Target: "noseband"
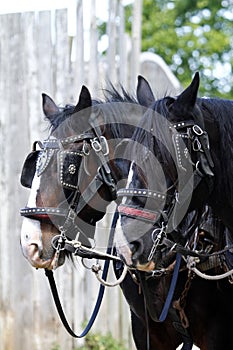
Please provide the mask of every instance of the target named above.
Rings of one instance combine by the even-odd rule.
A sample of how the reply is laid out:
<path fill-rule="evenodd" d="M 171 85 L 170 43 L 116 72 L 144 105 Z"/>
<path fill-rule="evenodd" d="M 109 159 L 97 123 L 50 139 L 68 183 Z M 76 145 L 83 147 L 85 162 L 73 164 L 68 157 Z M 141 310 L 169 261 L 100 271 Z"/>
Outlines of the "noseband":
<path fill-rule="evenodd" d="M 74 240 L 80 231 L 75 222 L 77 216 L 95 195 L 102 185 L 106 185 L 109 191 L 112 200 L 116 200 L 116 185 L 109 166 L 109 150 L 107 141 L 105 137 L 101 135 L 101 130 L 99 126 L 95 124 L 96 115 L 92 114 L 89 121 L 93 129 L 93 131 L 61 139 L 51 138 L 42 142 L 36 142 L 33 146 L 33 152 L 36 152 L 36 143 L 40 146 L 41 150 L 37 156 L 36 165 L 36 170 L 37 176 L 40 176 L 49 165 L 51 159 L 55 151 L 58 153 L 59 161 L 59 179 L 62 187 L 72 191 L 72 199 L 69 205 L 68 209 L 63 209 L 61 204 L 57 208 L 47 207 L 22 208 L 20 212 L 21 216 L 32 218 L 39 220 L 51 221 L 50 218 L 54 216 L 63 218 L 63 225 L 58 227 L 63 236 L 70 240 Z M 89 156 L 91 146 L 98 158 L 99 164 L 98 170 L 96 175 L 81 195 L 79 188 L 79 184 L 76 177 L 76 183 L 73 181 L 66 182 L 65 176 L 63 170 L 64 158 L 66 154 L 71 155 L 74 160 L 78 157 L 84 158 Z M 82 150 L 75 152 L 67 151 L 62 147 L 79 142 L 83 142 Z M 72 176 L 78 171 L 75 161 L 68 164 L 67 172 Z M 26 183 L 23 178 L 27 172 L 27 159 L 22 170 L 21 181 L 22 184 Z"/>

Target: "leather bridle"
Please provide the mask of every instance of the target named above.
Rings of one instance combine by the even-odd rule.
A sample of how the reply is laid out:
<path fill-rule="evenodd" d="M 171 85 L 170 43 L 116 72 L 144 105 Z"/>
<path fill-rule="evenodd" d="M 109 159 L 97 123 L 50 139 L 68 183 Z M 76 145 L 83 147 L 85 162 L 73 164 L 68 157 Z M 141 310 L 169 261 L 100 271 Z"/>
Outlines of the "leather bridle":
<path fill-rule="evenodd" d="M 43 155 L 43 152 L 49 153 L 51 158 L 55 152 L 59 154 L 57 155 L 61 158 L 64 151 L 64 146 L 70 145 L 76 143 L 83 142 L 82 150 L 75 152 L 77 156 L 83 157 L 88 157 L 90 153 L 91 148 L 97 156 L 99 164 L 98 170 L 96 175 L 81 195 L 78 182 L 75 186 L 65 182 L 64 178 L 60 175 L 60 182 L 63 187 L 72 191 L 72 199 L 70 200 L 68 208 L 62 208 L 62 204 L 57 207 L 29 207 L 22 208 L 20 212 L 21 216 L 32 218 L 43 221 L 50 220 L 51 217 L 63 218 L 63 224 L 59 226 L 59 230 L 64 238 L 68 238 L 70 240 L 74 240 L 80 231 L 79 227 L 75 223 L 75 219 L 79 214 L 95 195 L 102 185 L 105 185 L 109 191 L 111 200 L 116 200 L 116 185 L 110 168 L 108 164 L 109 160 L 109 150 L 106 138 L 102 136 L 100 127 L 95 122 L 97 116 L 93 113 L 90 117 L 89 122 L 92 127 L 92 130 L 81 134 L 59 139 L 52 137 L 42 142 L 37 142 L 41 149 L 41 155 L 39 155 L 37 162 L 37 175 L 40 176 L 49 164 L 49 160 L 40 166 L 40 159 Z M 70 164 L 70 171 L 79 170 L 79 169 L 75 169 L 76 164 Z M 57 246 L 54 239 L 53 240 L 53 245 Z"/>
<path fill-rule="evenodd" d="M 171 215 L 175 216 L 174 212 L 181 208 L 187 200 L 187 196 L 190 196 L 190 190 L 193 192 L 203 179 L 207 179 L 208 192 L 211 193 L 213 186 L 213 179 L 214 175 L 212 170 L 214 165 L 210 152 L 209 139 L 207 132 L 203 130 L 200 126 L 194 123 L 194 121 L 185 121 L 174 124 L 170 126 L 176 157 L 176 163 L 181 172 L 186 170 L 183 164 L 182 157 L 186 157 L 187 151 L 192 156 L 194 152 L 196 156 L 195 164 L 192 160 L 193 172 L 192 176 L 180 192 L 176 191 L 175 183 L 173 187 L 173 194 L 171 194 L 171 187 L 165 192 L 159 192 L 144 188 L 123 188 L 117 191 L 118 197 L 127 197 L 125 198 L 142 197 L 154 200 L 158 209 L 165 201 L 164 210 L 153 210 L 137 206 L 133 204 L 120 204 L 118 208 L 119 213 L 123 216 L 127 216 L 135 219 L 151 223 L 159 233 L 159 237 L 154 237 L 156 247 L 152 246 L 152 250 L 155 252 L 157 246 L 164 244 L 169 246 L 169 249 L 177 244 L 167 239 L 167 232 L 171 232 L 173 228 L 169 222 Z M 186 148 L 181 147 L 181 142 L 185 142 Z M 186 249 L 181 249 L 184 254 Z M 161 230 L 157 230 L 158 226 L 160 226 Z"/>

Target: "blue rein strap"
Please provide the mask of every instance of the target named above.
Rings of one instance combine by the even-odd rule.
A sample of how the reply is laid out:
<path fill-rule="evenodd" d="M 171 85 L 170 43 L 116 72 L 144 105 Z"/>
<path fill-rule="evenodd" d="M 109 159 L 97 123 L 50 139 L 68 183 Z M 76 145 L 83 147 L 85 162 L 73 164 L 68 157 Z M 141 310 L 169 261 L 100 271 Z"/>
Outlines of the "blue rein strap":
<path fill-rule="evenodd" d="M 166 320 L 168 313 L 169 315 L 173 325 L 176 330 L 181 336 L 183 341 L 183 345 L 181 349 L 182 350 L 191 350 L 193 346 L 193 343 L 191 335 L 190 335 L 188 330 L 183 327 L 177 314 L 175 309 L 171 308 L 171 304 L 176 286 L 178 278 L 180 266 L 182 258 L 181 254 L 177 252 L 176 257 L 176 261 L 171 281 L 166 300 L 160 315 L 158 319 L 154 321 L 157 322 L 163 322 Z M 148 324 L 149 326 L 149 321 L 148 319 L 147 312 L 145 311 L 147 327 L 147 331 L 149 329 Z M 147 333 L 147 349 L 150 349 L 149 338 L 149 333 Z M 146 295 L 144 295 L 145 310 L 147 310 L 148 305 L 145 304 L 147 304 Z"/>
<path fill-rule="evenodd" d="M 176 261 L 175 265 L 171 282 L 166 300 L 163 308 L 159 318 L 159 322 L 162 322 L 166 319 L 170 306 L 174 293 L 178 277 L 179 270 L 181 262 L 181 254 L 177 253 L 176 257 Z"/>
<path fill-rule="evenodd" d="M 176 261 L 174 269 L 173 274 L 168 293 L 165 303 L 159 318 L 159 322 L 163 322 L 166 318 L 170 308 L 171 303 L 174 293 L 178 277 L 181 260 L 182 258 L 180 253 L 176 253 Z M 182 346 L 181 350 L 191 350 L 193 346 L 193 342 L 191 337 L 188 331 L 181 326 L 182 330 L 181 329 L 177 330 L 181 335 L 183 340 L 183 346 Z M 173 321 L 173 325 L 176 329 L 179 323 Z M 176 327 L 174 326 L 177 325 Z"/>
<path fill-rule="evenodd" d="M 86 336 L 92 327 L 97 316 L 101 305 L 105 289 L 105 287 L 101 284 L 99 288 L 99 291 L 96 303 L 89 321 L 87 325 L 80 335 L 76 335 L 70 327 L 68 323 L 62 307 L 57 289 L 52 270 L 47 270 L 46 268 L 45 273 L 48 278 L 51 290 L 53 297 L 60 319 L 67 331 L 72 337 L 77 338 L 81 338 Z M 114 235 L 117 221 L 119 216 L 118 211 L 116 211 L 113 218 L 110 233 L 107 250 L 107 254 L 110 254 L 112 250 Z M 102 277 L 103 280 L 106 280 L 108 272 L 110 260 L 106 260 L 104 266 Z"/>

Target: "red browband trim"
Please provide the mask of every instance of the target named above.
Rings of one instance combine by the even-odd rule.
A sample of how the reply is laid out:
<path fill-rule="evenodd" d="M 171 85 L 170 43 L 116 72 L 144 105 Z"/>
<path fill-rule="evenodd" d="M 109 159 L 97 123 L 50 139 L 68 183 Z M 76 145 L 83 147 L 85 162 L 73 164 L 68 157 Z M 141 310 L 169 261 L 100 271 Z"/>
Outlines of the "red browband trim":
<path fill-rule="evenodd" d="M 127 216 L 140 219 L 154 223 L 155 223 L 158 217 L 158 213 L 153 212 L 145 209 L 140 209 L 128 206 L 121 204 L 120 206 L 119 204 L 118 211 L 119 213 Z"/>
<path fill-rule="evenodd" d="M 39 219 L 50 219 L 50 216 L 47 214 L 35 214 L 31 216 Z"/>

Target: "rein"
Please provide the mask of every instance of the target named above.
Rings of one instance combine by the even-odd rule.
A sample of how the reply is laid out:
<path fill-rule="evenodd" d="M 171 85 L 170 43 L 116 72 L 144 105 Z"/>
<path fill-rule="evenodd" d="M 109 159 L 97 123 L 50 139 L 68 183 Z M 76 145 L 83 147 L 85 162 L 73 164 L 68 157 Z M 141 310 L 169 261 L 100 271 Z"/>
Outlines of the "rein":
<path fill-rule="evenodd" d="M 81 338 L 86 336 L 90 330 L 94 323 L 99 311 L 102 301 L 105 289 L 105 285 L 102 283 L 106 283 L 106 280 L 108 272 L 110 260 L 109 257 L 112 257 L 111 253 L 112 249 L 114 236 L 116 225 L 119 215 L 116 210 L 112 221 L 110 233 L 106 255 L 109 258 L 105 262 L 101 279 L 101 283 L 99 289 L 97 300 L 89 321 L 87 325 L 80 335 L 76 334 L 69 325 L 62 307 L 54 278 L 53 271 L 45 269 L 45 274 L 48 279 L 50 287 L 53 297 L 55 305 L 61 321 L 67 331 L 72 337 L 77 338 Z M 120 277 L 120 284 L 122 281 L 124 277 Z M 125 278 L 125 273 L 124 276 Z"/>
<path fill-rule="evenodd" d="M 177 209 L 183 206 L 192 192 L 206 176 L 209 178 L 208 184 L 208 188 L 211 193 L 213 185 L 213 174 L 212 169 L 214 165 L 210 152 L 208 134 L 192 121 L 176 123 L 170 128 L 173 132 L 172 139 L 175 150 L 177 165 L 180 170 L 184 172 L 186 170 L 182 162 L 182 154 L 180 144 L 180 140 L 184 139 L 190 141 L 188 146 L 192 146 L 192 151 L 197 153 L 197 161 L 192 175 L 184 187 L 181 192 L 174 191 L 174 196 L 168 195 L 168 190 L 164 193 L 153 191 L 149 189 L 126 188 L 118 190 L 117 195 L 121 197 L 138 197 L 151 198 L 162 205 L 165 201 L 166 210 L 151 210 L 133 205 L 129 205 L 125 203 L 120 205 L 118 209 L 120 214 L 134 218 L 142 221 L 149 222 L 155 225 L 161 215 L 163 220 L 160 227 L 156 229 L 152 232 L 153 240 L 153 244 L 148 258 L 148 262 L 153 259 L 158 247 L 164 245 L 170 248 L 170 251 L 176 252 L 176 263 L 166 300 L 160 316 L 155 321 L 163 322 L 169 314 L 174 327 L 182 337 L 183 341 L 183 345 L 182 350 L 190 350 L 193 346 L 192 336 L 187 328 L 183 326 L 182 321 L 177 315 L 176 311 L 171 306 L 171 302 L 173 297 L 177 282 L 182 255 L 188 257 L 207 257 L 207 254 L 201 254 L 172 241 L 167 238 L 167 232 L 172 231 L 176 227 L 175 223 Z M 144 298 L 145 306 L 147 303 L 146 296 L 148 296 L 148 287 L 146 281 L 142 284 L 144 291 Z M 153 320 L 153 314 L 157 315 L 152 310 L 155 308 L 150 304 L 144 309 L 148 309 Z M 186 145 L 183 156 L 187 158 L 185 152 L 189 151 Z M 171 216 L 172 224 L 168 223 Z M 179 132 L 174 133 L 174 129 Z M 193 265 L 191 269 L 196 269 Z"/>

